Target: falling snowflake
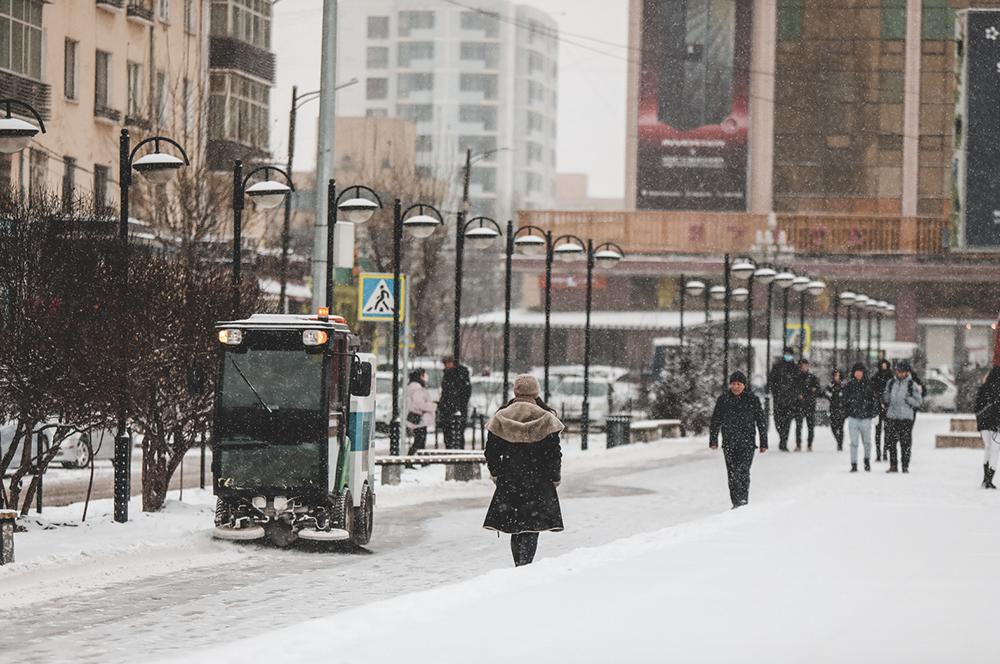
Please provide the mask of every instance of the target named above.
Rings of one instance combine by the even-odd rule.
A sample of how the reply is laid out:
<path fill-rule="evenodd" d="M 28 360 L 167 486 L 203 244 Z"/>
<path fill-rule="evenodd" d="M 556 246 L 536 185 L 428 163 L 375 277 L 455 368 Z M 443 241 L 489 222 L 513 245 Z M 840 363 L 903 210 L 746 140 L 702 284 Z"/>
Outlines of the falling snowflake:
<path fill-rule="evenodd" d="M 996 27 L 991 26 L 985 30 L 985 35 L 987 39 L 995 41 L 1000 37 L 1000 31 L 998 31 Z"/>

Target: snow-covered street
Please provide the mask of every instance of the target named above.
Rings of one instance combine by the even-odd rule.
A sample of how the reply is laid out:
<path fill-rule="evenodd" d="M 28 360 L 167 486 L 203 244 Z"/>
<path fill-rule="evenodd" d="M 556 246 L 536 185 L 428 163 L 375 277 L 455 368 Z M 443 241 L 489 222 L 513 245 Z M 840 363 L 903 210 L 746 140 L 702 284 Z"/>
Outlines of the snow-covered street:
<path fill-rule="evenodd" d="M 995 659 L 989 635 L 997 621 L 995 566 L 1000 553 L 1000 494 L 980 489 L 982 451 L 934 448 L 934 434 L 948 430 L 948 416 L 919 414 L 910 475 L 885 475 L 887 464 L 873 464 L 872 473 L 848 474 L 848 451 L 836 452 L 829 428 L 817 428 L 816 452 L 758 454 L 753 468 L 749 507 L 730 512 L 722 453 L 708 451 L 705 437 L 580 452 L 576 437 L 565 443 L 561 495 L 566 532 L 542 534 L 535 565 L 513 569 L 507 540 L 480 528 L 493 485 L 487 480 L 465 484 L 444 482 L 440 466 L 409 471 L 399 487 L 379 487 L 375 532 L 370 546 L 272 548 L 215 541 L 210 536 L 214 498 L 206 492 L 185 490 L 183 504 L 172 499 L 164 512 L 147 516 L 134 501 L 129 524 L 112 524 L 110 500 L 92 504 L 87 524 L 79 524 L 80 505 L 46 510 L 43 521 L 16 536 L 17 563 L 0 568 L 1 650 L 17 662 L 170 660 L 215 662 L 296 661 L 362 662 L 565 661 L 792 662 L 975 662 Z"/>

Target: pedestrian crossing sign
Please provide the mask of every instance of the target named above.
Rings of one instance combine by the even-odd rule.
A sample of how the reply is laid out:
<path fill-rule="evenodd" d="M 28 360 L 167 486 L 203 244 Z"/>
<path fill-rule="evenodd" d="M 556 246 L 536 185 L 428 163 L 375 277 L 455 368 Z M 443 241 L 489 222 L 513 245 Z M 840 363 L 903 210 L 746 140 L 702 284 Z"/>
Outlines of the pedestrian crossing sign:
<path fill-rule="evenodd" d="M 807 323 L 802 330 L 799 325 L 789 324 L 785 331 L 786 336 L 785 341 L 785 346 L 793 349 L 799 352 L 809 351 L 811 346 L 811 326 Z"/>
<path fill-rule="evenodd" d="M 359 320 L 382 321 L 392 321 L 394 317 L 395 296 L 394 291 L 394 274 L 361 273 L 360 278 L 358 314 Z M 399 311 L 400 320 L 404 319 L 405 287 L 405 275 L 400 275 L 399 280 L 401 296 Z"/>

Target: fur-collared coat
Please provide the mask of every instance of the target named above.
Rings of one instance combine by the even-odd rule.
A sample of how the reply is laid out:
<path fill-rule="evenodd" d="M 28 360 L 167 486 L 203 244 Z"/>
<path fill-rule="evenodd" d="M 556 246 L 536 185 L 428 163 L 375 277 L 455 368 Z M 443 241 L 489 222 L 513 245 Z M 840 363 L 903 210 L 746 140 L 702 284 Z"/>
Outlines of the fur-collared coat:
<path fill-rule="evenodd" d="M 489 472 L 496 480 L 496 489 L 484 523 L 484 528 L 509 533 L 552 531 L 563 531 L 563 523 L 555 483 L 561 480 L 561 453 L 559 435 L 564 426 L 553 413 L 527 400 L 519 400 L 497 411 L 488 426 L 489 433 L 485 450 Z"/>

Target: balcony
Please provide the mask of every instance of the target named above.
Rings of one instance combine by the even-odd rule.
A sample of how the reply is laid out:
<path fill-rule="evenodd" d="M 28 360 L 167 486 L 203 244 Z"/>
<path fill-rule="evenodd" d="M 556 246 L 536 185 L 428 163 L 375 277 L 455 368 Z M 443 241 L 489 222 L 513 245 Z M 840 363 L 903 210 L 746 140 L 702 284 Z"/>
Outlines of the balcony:
<path fill-rule="evenodd" d="M 246 73 L 268 83 L 273 85 L 275 80 L 275 58 L 273 53 L 256 47 L 240 40 L 218 37 L 210 37 L 209 68 L 215 70 L 233 70 Z"/>
<path fill-rule="evenodd" d="M 96 0 L 96 4 L 98 8 L 102 8 L 111 11 L 116 11 L 121 10 L 124 6 L 124 0 Z"/>
<path fill-rule="evenodd" d="M 618 241 L 626 252 L 644 254 L 667 253 L 747 253 L 757 241 L 757 236 L 767 229 L 767 216 L 744 213 L 675 212 L 655 211 L 615 212 L 572 212 L 525 210 L 520 212 L 520 225 L 533 225 L 553 232 L 554 236 L 571 233 L 584 238 L 590 237 Z M 786 232 L 788 244 L 794 246 L 797 254 L 893 254 L 928 255 L 949 253 L 950 221 L 946 218 L 924 217 L 778 214 L 776 218 L 778 229 Z"/>
<path fill-rule="evenodd" d="M 127 16 L 140 22 L 152 25 L 154 17 L 152 5 L 152 0 L 129 0 L 127 7 Z"/>
<path fill-rule="evenodd" d="M 96 105 L 95 104 L 94 113 L 95 118 L 109 121 L 115 124 L 119 123 L 121 119 L 121 112 L 104 106 Z"/>

